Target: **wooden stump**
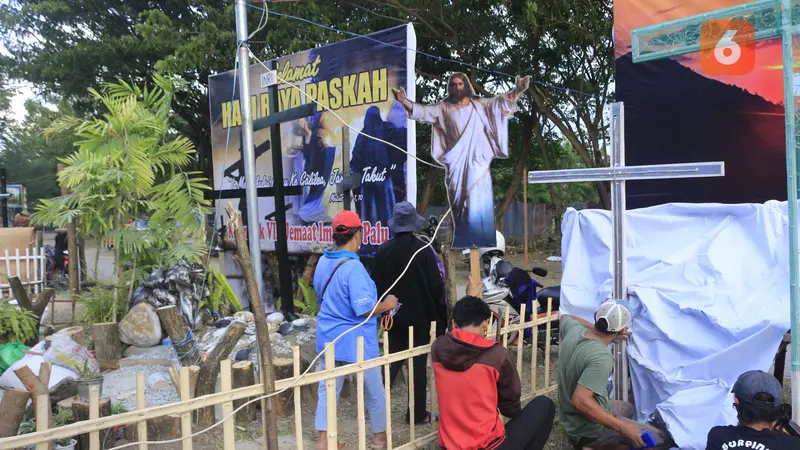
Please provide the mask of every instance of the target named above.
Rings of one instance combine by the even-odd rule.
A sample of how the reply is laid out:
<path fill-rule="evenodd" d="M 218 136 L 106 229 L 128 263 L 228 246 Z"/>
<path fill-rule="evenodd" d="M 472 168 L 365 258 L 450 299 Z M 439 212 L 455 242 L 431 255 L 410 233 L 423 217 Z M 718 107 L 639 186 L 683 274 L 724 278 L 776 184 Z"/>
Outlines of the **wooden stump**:
<path fill-rule="evenodd" d="M 65 335 L 69 337 L 78 344 L 85 347 L 84 331 L 83 327 L 79 326 L 73 326 L 75 327 L 70 327 L 59 330 L 54 334 L 60 334 Z"/>
<path fill-rule="evenodd" d="M 181 418 L 179 414 L 169 414 L 169 415 L 147 420 L 147 437 L 148 441 L 161 441 L 173 439 L 180 437 L 180 428 Z M 138 435 L 137 422 L 124 427 L 124 433 L 125 439 L 129 442 L 134 442 L 138 441 Z M 160 448 L 158 447 L 149 447 L 152 448 Z"/>
<path fill-rule="evenodd" d="M 38 416 L 37 404 L 42 396 L 47 396 L 48 407 L 44 409 L 48 410 L 47 419 L 47 429 L 52 428 L 52 410 L 49 399 L 49 383 L 51 372 L 51 364 L 42 361 L 39 372 L 36 376 L 28 366 L 24 366 L 14 371 L 20 381 L 27 389 L 33 401 L 34 410 Z"/>
<path fill-rule="evenodd" d="M 252 362 L 248 361 L 240 361 L 232 364 L 232 380 L 234 389 L 251 386 L 255 384 L 255 377 Z M 242 423 L 254 423 L 256 419 L 256 405 L 255 401 L 236 413 L 236 421 Z M 249 398 L 238 400 L 234 400 L 233 405 L 235 410 L 251 399 Z"/>
<path fill-rule="evenodd" d="M 74 418 L 76 422 L 89 420 L 90 415 L 89 402 L 83 402 L 78 400 L 72 403 L 72 409 Z M 101 448 L 111 448 L 115 441 L 115 434 L 112 429 L 104 429 L 100 431 Z M 111 402 L 109 398 L 101 398 L 99 404 L 99 418 L 111 416 Z M 89 450 L 89 433 L 77 436 L 80 450 Z"/>
<path fill-rule="evenodd" d="M 156 310 L 163 328 L 167 333 L 172 342 L 183 342 L 187 337 L 189 330 L 179 309 L 176 305 L 161 307 Z M 190 353 L 194 346 L 194 342 L 190 341 L 176 348 L 178 355 L 182 355 L 181 360 L 184 366 L 190 366 L 198 362 L 199 355 Z"/>
<path fill-rule="evenodd" d="M 119 336 L 119 326 L 117 322 L 94 324 L 92 328 L 92 333 L 95 349 L 95 355 L 102 370 L 113 369 L 119 368 L 119 361 L 122 357 L 122 345 Z"/>
<path fill-rule="evenodd" d="M 203 364 L 199 374 L 194 392 L 196 397 L 214 393 L 220 369 L 220 361 L 228 357 L 233 348 L 244 333 L 246 329 L 246 324 L 239 322 L 232 322 L 225 334 Z M 210 406 L 201 408 L 196 411 L 196 426 L 201 429 L 211 426 L 214 420 L 214 406 Z"/>
<path fill-rule="evenodd" d="M 27 403 L 30 398 L 30 392 L 12 389 L 7 389 L 0 403 L 0 438 L 13 436 L 17 435 L 19 426 L 24 417 Z"/>

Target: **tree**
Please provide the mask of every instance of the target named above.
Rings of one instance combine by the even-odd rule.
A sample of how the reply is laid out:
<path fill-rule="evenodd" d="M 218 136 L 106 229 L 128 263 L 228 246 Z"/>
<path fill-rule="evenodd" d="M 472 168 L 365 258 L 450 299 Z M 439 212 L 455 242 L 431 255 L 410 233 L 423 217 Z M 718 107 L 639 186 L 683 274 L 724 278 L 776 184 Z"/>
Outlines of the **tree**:
<path fill-rule="evenodd" d="M 56 164 L 58 159 L 69 155 L 74 149 L 74 137 L 65 135 L 59 135 L 46 140 L 43 134 L 49 125 L 60 116 L 73 113 L 70 107 L 63 102 L 58 105 L 56 111 L 36 101 L 29 100 L 25 102 L 26 114 L 19 124 L 9 118 L 5 123 L 7 129 L 2 140 L 2 152 L 0 152 L 0 166 L 5 167 L 9 176 L 9 184 L 22 184 L 27 187 L 28 206 L 34 209 L 39 200 L 54 197 L 60 194 L 56 176 Z"/>
<path fill-rule="evenodd" d="M 115 266 L 118 274 L 125 258 L 133 264 L 130 285 L 131 294 L 137 279 L 137 262 L 142 262 L 153 268 L 173 265 L 180 259 L 199 263 L 205 252 L 203 218 L 210 202 L 204 199 L 203 192 L 209 188 L 198 172 L 184 172 L 196 150 L 186 136 L 179 135 L 170 126 L 172 98 L 187 83 L 178 78 L 157 75 L 152 78 L 156 87 L 142 88 L 123 82 L 106 84 L 102 93 L 90 88 L 90 94 L 105 106 L 107 114 L 84 120 L 73 117 L 62 117 L 48 129 L 47 136 L 56 136 L 69 130 L 78 140 L 78 150 L 62 160 L 66 167 L 58 176 L 59 184 L 71 190 L 68 195 L 41 201 L 31 220 L 35 223 L 62 227 L 76 219 L 82 233 L 113 239 L 116 251 Z M 127 222 L 138 219 L 142 213 L 149 216 L 148 227 L 139 230 Z M 151 270 L 139 271 L 139 282 Z"/>

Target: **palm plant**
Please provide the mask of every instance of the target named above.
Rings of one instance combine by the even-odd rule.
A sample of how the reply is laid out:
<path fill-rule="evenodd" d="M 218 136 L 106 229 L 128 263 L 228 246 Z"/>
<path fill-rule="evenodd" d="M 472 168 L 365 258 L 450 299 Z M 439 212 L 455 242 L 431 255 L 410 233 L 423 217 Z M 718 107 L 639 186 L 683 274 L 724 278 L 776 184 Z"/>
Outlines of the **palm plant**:
<path fill-rule="evenodd" d="M 115 272 L 118 278 L 123 261 L 132 264 L 131 276 L 126 278 L 131 296 L 134 286 L 145 277 L 136 275 L 137 262 L 150 266 L 169 266 L 181 259 L 191 263 L 201 261 L 205 248 L 203 218 L 210 202 L 204 199 L 204 191 L 209 188 L 199 172 L 184 172 L 196 150 L 189 138 L 177 135 L 170 125 L 172 100 L 175 93 L 188 85 L 178 77 L 153 76 L 154 88 L 140 87 L 123 81 L 105 84 L 101 92 L 89 88 L 89 93 L 105 107 L 106 113 L 86 120 L 73 117 L 64 117 L 54 122 L 46 132 L 46 137 L 69 131 L 77 137 L 77 150 L 70 156 L 61 160 L 66 166 L 59 175 L 59 183 L 69 189 L 69 194 L 40 202 L 32 219 L 33 223 L 63 227 L 75 219 L 80 232 L 113 241 L 115 245 Z M 137 219 L 141 212 L 150 216 L 148 226 L 142 230 L 128 224 L 128 219 Z M 117 319 L 115 306 L 112 321 Z M 150 267 L 138 267 L 146 272 Z"/>

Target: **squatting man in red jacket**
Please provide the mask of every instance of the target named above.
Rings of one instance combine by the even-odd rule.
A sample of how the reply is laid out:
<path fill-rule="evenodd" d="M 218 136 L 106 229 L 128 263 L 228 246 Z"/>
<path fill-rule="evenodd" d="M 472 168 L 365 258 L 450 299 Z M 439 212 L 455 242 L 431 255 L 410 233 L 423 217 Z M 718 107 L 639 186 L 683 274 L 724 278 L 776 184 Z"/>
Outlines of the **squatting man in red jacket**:
<path fill-rule="evenodd" d="M 555 405 L 549 398 L 541 396 L 535 398 L 522 409 L 520 404 L 521 388 L 520 378 L 510 352 L 500 344 L 484 338 L 489 324 L 491 309 L 480 299 L 481 289 L 480 280 L 470 280 L 466 297 L 459 300 L 453 310 L 452 331 L 436 340 L 432 348 L 432 360 L 440 407 L 440 418 L 438 437 L 440 447 L 448 450 L 509 449 L 542 450 L 551 432 L 555 413 Z M 511 419 L 505 426 L 500 414 Z"/>

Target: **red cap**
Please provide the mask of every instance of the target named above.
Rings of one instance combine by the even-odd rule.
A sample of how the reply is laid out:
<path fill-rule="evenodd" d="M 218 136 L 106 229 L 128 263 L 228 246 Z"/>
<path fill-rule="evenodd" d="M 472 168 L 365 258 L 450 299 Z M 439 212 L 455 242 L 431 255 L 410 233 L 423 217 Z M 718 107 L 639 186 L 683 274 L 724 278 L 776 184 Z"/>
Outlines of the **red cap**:
<path fill-rule="evenodd" d="M 348 232 L 352 229 L 362 228 L 362 223 L 360 218 L 357 213 L 350 211 L 344 210 L 336 214 L 336 215 L 333 219 L 332 225 L 335 234 L 344 234 Z M 341 231 L 340 227 L 345 227 Z"/>

